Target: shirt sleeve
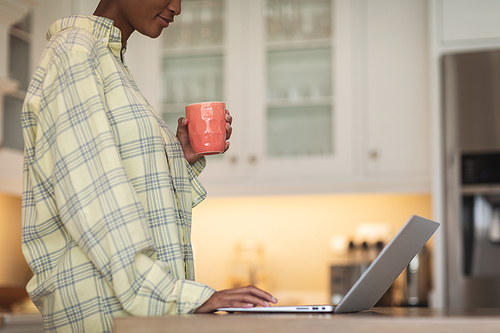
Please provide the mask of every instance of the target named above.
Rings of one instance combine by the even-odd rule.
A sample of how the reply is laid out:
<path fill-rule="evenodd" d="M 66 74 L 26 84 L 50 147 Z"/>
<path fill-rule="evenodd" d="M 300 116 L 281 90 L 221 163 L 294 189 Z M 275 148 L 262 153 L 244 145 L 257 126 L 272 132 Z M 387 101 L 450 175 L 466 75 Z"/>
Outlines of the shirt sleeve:
<path fill-rule="evenodd" d="M 196 176 L 199 176 L 206 166 L 206 160 L 205 156 L 201 156 L 203 157 L 201 158 L 191 165 L 191 167 L 194 172 Z"/>
<path fill-rule="evenodd" d="M 41 130 L 37 134 L 35 150 L 39 173 L 47 164 L 51 165 L 55 200 L 63 226 L 112 287 L 115 294 L 125 310 L 134 315 L 156 315 L 190 313 L 200 306 L 213 294 L 214 290 L 203 284 L 185 279 L 175 279 L 170 272 L 169 264 L 156 259 L 154 245 L 147 223 L 144 209 L 125 171 L 107 116 L 102 77 L 98 65 L 98 58 L 86 52 L 72 50 L 61 54 L 48 68 L 43 87 L 38 126 Z M 193 169 L 201 171 L 204 161 Z"/>

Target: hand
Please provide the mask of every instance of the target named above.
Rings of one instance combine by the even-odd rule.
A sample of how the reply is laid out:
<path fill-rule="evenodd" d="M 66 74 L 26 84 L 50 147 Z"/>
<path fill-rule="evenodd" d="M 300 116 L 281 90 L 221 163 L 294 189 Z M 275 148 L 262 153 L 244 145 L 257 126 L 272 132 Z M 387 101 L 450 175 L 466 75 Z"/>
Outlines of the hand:
<path fill-rule="evenodd" d="M 224 290 L 216 292 L 202 305 L 194 313 L 207 313 L 212 312 L 222 307 L 243 307 L 247 308 L 254 307 L 258 305 L 265 307 L 269 307 L 271 303 L 277 303 L 276 299 L 268 293 L 254 286 L 248 286 L 246 287 Z"/>
<path fill-rule="evenodd" d="M 183 150 L 184 155 L 189 164 L 193 164 L 202 157 L 195 154 L 189 140 L 188 127 L 188 119 L 184 117 L 178 118 L 178 126 L 176 135 L 180 143 Z M 225 111 L 226 129 L 226 140 L 230 139 L 232 132 L 232 123 L 233 119 L 228 110 Z M 230 144 L 227 140 L 224 151 L 225 153 L 229 148 Z"/>

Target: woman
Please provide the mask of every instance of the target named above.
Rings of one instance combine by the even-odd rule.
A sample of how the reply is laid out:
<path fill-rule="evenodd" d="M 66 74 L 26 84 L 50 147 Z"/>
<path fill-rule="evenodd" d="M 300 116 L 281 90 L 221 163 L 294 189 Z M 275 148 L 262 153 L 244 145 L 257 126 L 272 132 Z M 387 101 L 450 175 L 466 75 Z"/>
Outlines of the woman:
<path fill-rule="evenodd" d="M 168 128 L 139 91 L 124 61 L 127 40 L 135 30 L 152 38 L 157 38 L 181 11 L 181 0 L 101 0 L 93 16 L 75 16 L 62 19 L 51 26 L 47 34 L 49 41 L 30 85 L 22 112 L 23 132 L 26 147 L 25 156 L 23 203 L 23 252 L 35 275 L 26 288 L 44 318 L 45 329 L 50 331 L 111 332 L 113 317 L 130 315 L 149 316 L 172 314 L 212 312 L 220 307 L 238 307 L 268 306 L 276 301 L 271 295 L 253 286 L 217 292 L 208 286 L 194 281 L 193 258 L 190 240 L 191 209 L 205 198 L 206 192 L 197 177 L 205 165 L 205 159 L 194 154 L 188 139 L 187 119 L 180 117 L 176 136 Z M 226 113 L 228 140 L 231 134 L 232 117 Z"/>

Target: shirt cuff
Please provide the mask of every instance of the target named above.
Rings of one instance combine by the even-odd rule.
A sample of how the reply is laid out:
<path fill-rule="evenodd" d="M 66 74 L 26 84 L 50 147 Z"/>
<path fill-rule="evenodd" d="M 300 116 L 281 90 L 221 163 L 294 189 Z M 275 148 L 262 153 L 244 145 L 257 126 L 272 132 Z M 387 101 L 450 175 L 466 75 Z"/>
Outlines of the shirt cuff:
<path fill-rule="evenodd" d="M 189 280 L 182 280 L 179 295 L 179 301 L 177 302 L 178 308 L 177 310 L 178 314 L 191 314 L 198 308 L 202 305 L 215 293 L 215 289 L 211 288 L 204 284 L 197 282 Z"/>
<path fill-rule="evenodd" d="M 191 165 L 191 166 L 197 177 L 199 176 L 206 166 L 206 159 L 203 155 L 202 158 L 201 158 Z"/>

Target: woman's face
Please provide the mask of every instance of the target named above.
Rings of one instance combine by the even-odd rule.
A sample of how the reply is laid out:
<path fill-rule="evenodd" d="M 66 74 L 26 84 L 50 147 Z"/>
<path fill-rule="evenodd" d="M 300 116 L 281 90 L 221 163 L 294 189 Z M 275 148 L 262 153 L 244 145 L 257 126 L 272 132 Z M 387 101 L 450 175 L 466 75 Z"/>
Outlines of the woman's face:
<path fill-rule="evenodd" d="M 181 11 L 181 0 L 118 0 L 120 3 L 121 14 L 126 21 L 130 24 L 132 28 L 145 35 L 152 38 L 157 38 L 166 27 L 174 20 L 174 16 L 179 15 Z"/>

